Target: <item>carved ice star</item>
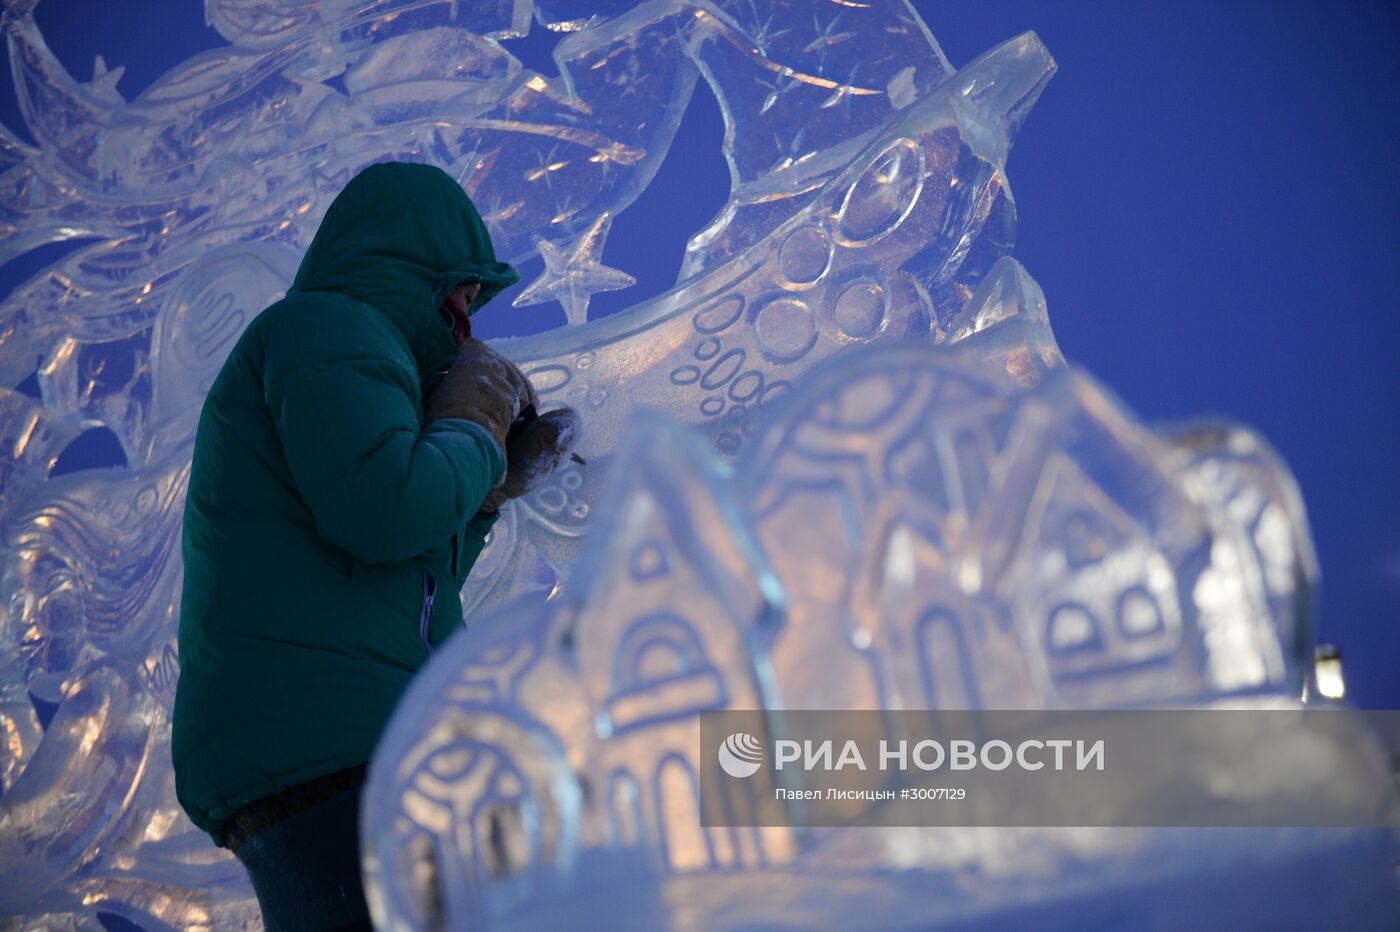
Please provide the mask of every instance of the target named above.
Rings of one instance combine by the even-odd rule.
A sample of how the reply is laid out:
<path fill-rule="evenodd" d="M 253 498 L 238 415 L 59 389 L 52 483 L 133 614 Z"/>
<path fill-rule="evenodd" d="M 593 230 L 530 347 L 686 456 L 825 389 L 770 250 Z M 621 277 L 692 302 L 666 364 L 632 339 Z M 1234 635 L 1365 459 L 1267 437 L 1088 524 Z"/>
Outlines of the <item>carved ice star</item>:
<path fill-rule="evenodd" d="M 109 104 L 124 104 L 125 100 L 115 86 L 123 75 L 125 66 L 120 66 L 110 69 L 106 65 L 104 57 L 99 53 L 94 59 L 93 78 L 88 87 L 94 98 Z"/>
<path fill-rule="evenodd" d="M 535 167 L 525 174 L 525 180 L 532 182 L 542 179 L 546 182 L 546 187 L 552 191 L 552 182 L 551 173 L 561 169 L 569 164 L 568 160 L 555 160 L 559 148 L 557 144 L 552 146 L 547 154 L 539 154 L 539 159 Z"/>
<path fill-rule="evenodd" d="M 801 83 L 794 75 L 792 68 L 783 67 L 778 73 L 771 86 L 760 82 L 761 86 L 770 87 L 770 92 L 766 97 L 760 109 L 760 114 L 765 113 L 776 103 L 783 103 L 782 98 L 791 91 L 799 87 Z"/>
<path fill-rule="evenodd" d="M 854 32 L 835 33 L 841 14 L 838 12 L 826 27 L 822 27 L 817 17 L 814 15 L 814 28 L 817 37 L 801 50 L 805 53 L 817 52 L 820 72 L 824 73 L 826 58 L 830 48 L 855 36 Z"/>
<path fill-rule="evenodd" d="M 512 302 L 515 307 L 526 306 L 557 300 L 563 305 L 568 323 L 574 325 L 585 323 L 591 294 L 603 291 L 618 290 L 635 284 L 635 278 L 620 270 L 602 265 L 599 259 L 611 222 L 611 214 L 604 211 L 571 247 L 553 243 L 538 235 L 532 238 L 545 264 L 545 270 Z"/>
<path fill-rule="evenodd" d="M 777 39 L 789 33 L 792 29 L 774 29 L 773 24 L 777 14 L 769 16 L 767 20 L 757 25 L 757 17 L 755 16 L 756 27 L 753 31 L 753 38 L 761 54 L 767 57 L 770 44 Z"/>
<path fill-rule="evenodd" d="M 639 58 L 634 54 L 629 56 L 625 69 L 619 71 L 617 75 L 611 79 L 611 83 L 620 87 L 619 98 L 624 98 L 636 94 L 639 89 L 639 79 L 642 75 L 642 70 Z"/>
<path fill-rule="evenodd" d="M 837 86 L 832 95 L 819 105 L 819 109 L 827 109 L 840 105 L 843 116 L 850 117 L 849 101 L 853 98 L 856 87 L 855 79 L 860 63 L 856 63 L 851 69 L 844 83 Z"/>

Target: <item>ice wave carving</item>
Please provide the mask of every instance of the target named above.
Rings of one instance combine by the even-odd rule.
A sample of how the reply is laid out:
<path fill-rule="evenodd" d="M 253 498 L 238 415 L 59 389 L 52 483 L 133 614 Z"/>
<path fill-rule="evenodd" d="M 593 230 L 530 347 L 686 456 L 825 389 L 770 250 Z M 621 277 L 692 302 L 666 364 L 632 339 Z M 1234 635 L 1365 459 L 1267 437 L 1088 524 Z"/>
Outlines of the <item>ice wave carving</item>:
<path fill-rule="evenodd" d="M 707 81 L 731 126 L 722 151 L 733 171 L 730 202 L 691 240 L 675 291 L 611 318 L 518 341 L 506 349 L 530 370 L 543 395 L 576 404 L 587 418 L 588 462 L 509 510 L 479 562 L 463 603 L 474 616 L 518 593 L 551 591 L 571 563 L 626 414 L 645 401 L 704 428 L 727 455 L 744 446 L 754 414 L 780 397 L 808 365 L 850 345 L 887 340 L 938 340 L 1011 241 L 1015 215 L 1002 172 L 1007 144 L 1054 65 L 1033 35 L 1016 39 L 955 74 L 923 24 L 904 1 L 810 9 L 741 0 L 612 4 L 390 0 L 207 0 L 205 15 L 230 45 L 189 58 L 130 101 L 116 89 L 121 70 L 98 58 L 88 82 L 71 76 L 50 53 L 31 15 L 33 0 L 10 0 L 2 17 L 31 146 L 0 127 L 0 262 L 47 243 L 72 241 L 77 247 L 0 301 L 0 424 L 8 453 L 0 459 L 4 672 L 0 910 L 49 925 L 88 924 L 107 911 L 151 928 L 221 926 L 257 919 L 243 870 L 190 825 L 175 803 L 168 751 L 179 586 L 178 531 L 190 442 L 204 393 L 242 326 L 282 292 L 331 197 L 360 167 L 385 158 L 434 162 L 454 174 L 482 208 L 502 258 L 554 258 L 521 299 L 560 300 L 572 325 L 585 321 L 590 293 L 629 281 L 605 257 L 607 229 L 655 174 L 698 79 Z M 108 428 L 126 455 L 126 467 L 47 478 L 58 455 L 82 431 Z M 532 20 L 568 34 L 555 50 L 558 77 L 535 74 L 509 53 L 508 40 L 529 30 Z M 17 388 L 35 374 L 38 393 Z"/>

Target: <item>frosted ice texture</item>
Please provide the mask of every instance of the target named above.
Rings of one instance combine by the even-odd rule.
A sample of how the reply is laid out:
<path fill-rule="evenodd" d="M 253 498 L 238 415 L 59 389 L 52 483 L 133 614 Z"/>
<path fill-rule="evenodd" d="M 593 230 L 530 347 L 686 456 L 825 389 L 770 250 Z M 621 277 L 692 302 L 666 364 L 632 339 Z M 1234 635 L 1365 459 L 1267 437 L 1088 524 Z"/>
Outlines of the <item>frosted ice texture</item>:
<path fill-rule="evenodd" d="M 1015 211 L 1003 170 L 1009 142 L 1055 66 L 1030 32 L 955 71 L 907 3 L 652 2 L 339 0 L 206 0 L 207 19 L 230 44 L 188 59 L 129 102 L 100 56 L 90 81 L 74 80 L 49 52 L 24 0 L 8 0 L 3 22 L 31 147 L 0 126 L 0 262 L 57 241 L 82 243 L 0 302 L 0 666 L 0 912 L 46 928 L 96 928 L 103 912 L 155 929 L 257 924 L 256 903 L 241 867 L 188 822 L 175 801 L 168 751 L 180 582 L 179 518 L 201 398 L 244 325 L 283 291 L 331 198 L 360 167 L 386 159 L 434 162 L 453 174 L 480 205 L 503 260 L 545 259 L 516 302 L 560 301 L 570 326 L 499 344 L 529 372 L 543 400 L 571 403 L 584 415 L 584 459 L 503 513 L 462 597 L 473 630 L 454 640 L 408 697 L 375 762 L 366 829 L 370 895 L 380 924 L 471 920 L 598 919 L 594 883 L 636 915 L 675 925 L 743 922 L 755 888 L 777 892 L 790 920 L 873 921 L 861 903 L 952 883 L 936 908 L 969 911 L 999 890 L 1042 899 L 1096 858 L 1163 856 L 1192 876 L 1259 843 L 1201 851 L 1181 841 L 1104 833 L 916 832 L 812 840 L 767 832 L 707 841 L 686 810 L 694 709 L 781 702 L 791 706 L 1102 705 L 1296 693 L 1311 630 L 1312 554 L 1301 507 L 1288 471 L 1256 436 L 1213 425 L 1168 438 L 1145 431 L 1059 356 L 1040 291 L 1010 253 Z M 653 177 L 700 78 L 721 102 L 732 187 L 727 205 L 689 242 L 674 290 L 587 324 L 589 295 L 631 282 L 605 259 L 608 227 Z M 61 450 L 97 425 L 115 434 L 128 465 L 47 478 Z M 1268 849 L 1288 863 L 1363 864 L 1364 840 L 1283 836 Z M 534 74 L 501 45 L 533 22 L 562 32 L 555 78 Z M 1050 864 L 1049 880 L 1025 885 L 1020 871 Z M 40 398 L 15 390 L 36 367 Z M 970 897 L 965 872 L 990 879 Z"/>

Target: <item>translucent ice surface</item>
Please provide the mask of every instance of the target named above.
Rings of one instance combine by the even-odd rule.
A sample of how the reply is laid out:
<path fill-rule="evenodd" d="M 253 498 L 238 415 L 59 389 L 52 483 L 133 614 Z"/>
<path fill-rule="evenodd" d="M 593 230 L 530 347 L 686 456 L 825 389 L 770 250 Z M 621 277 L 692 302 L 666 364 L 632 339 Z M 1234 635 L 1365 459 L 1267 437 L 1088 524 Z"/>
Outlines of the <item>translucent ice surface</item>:
<path fill-rule="evenodd" d="M 181 574 L 178 539 L 194 429 L 205 392 L 244 325 L 285 290 L 329 201 L 361 167 L 383 160 L 431 161 L 453 174 L 481 207 L 502 260 L 545 260 L 516 303 L 560 302 L 569 325 L 498 345 L 528 371 L 543 400 L 569 402 L 584 416 L 583 460 L 503 512 L 462 596 L 469 628 L 415 684 L 375 760 L 365 830 L 369 891 L 380 925 L 396 928 L 605 920 L 612 901 L 645 926 L 707 927 L 777 920 L 741 904 L 789 904 L 788 921 L 891 925 L 861 906 L 881 897 L 904 923 L 981 914 L 1006 890 L 1022 905 L 1082 887 L 1086 871 L 1121 893 L 1105 863 L 1164 863 L 1179 880 L 1263 856 L 1367 903 L 1375 843 L 1364 836 L 1235 838 L 1211 851 L 1150 834 L 948 831 L 806 839 L 765 832 L 716 844 L 697 828 L 683 791 L 694 776 L 694 710 L 730 707 L 1106 706 L 1297 694 L 1312 633 L 1313 558 L 1301 504 L 1289 473 L 1259 437 L 1222 424 L 1154 435 L 1060 356 L 1041 290 L 1011 255 L 1016 214 L 1004 170 L 1010 142 L 1056 65 L 1030 32 L 956 70 L 904 0 L 791 4 L 754 0 L 482 0 L 205 0 L 206 17 L 229 44 L 186 60 L 128 102 L 102 57 L 87 81 L 70 76 L 47 48 L 25 0 L 4 3 L 3 26 L 31 146 L 0 126 L 0 263 L 56 241 L 77 246 L 0 301 L 0 916 L 43 928 L 97 928 L 104 913 L 153 929 L 256 927 L 257 905 L 241 865 L 190 824 L 175 800 L 169 748 Z M 589 323 L 589 296 L 632 281 L 607 255 L 608 228 L 652 179 L 699 80 L 721 103 L 732 186 L 726 206 L 690 239 L 672 291 Z M 116 437 L 126 466 L 49 476 L 73 438 L 100 426 Z M 558 76 L 535 74 L 500 44 L 534 27 L 568 33 L 554 50 Z"/>
<path fill-rule="evenodd" d="M 1050 927 L 1081 928 L 1108 902 L 1119 916 L 1192 918 L 1190 904 L 1216 870 L 1259 869 L 1259 883 L 1288 891 L 1250 914 L 1264 926 L 1340 916 L 1313 859 L 1346 863 L 1356 918 L 1393 911 L 1383 831 L 1064 829 L 705 828 L 699 821 L 700 743 L 699 713 L 716 709 L 1046 709 L 1139 706 L 1297 706 L 1315 572 L 1297 489 L 1284 466 L 1260 438 L 1242 429 L 1208 424 L 1163 436 L 1148 430 L 1087 375 L 1056 364 L 1029 389 L 1018 384 L 1034 366 L 989 366 L 992 358 L 1043 360 L 1034 289 L 1009 259 L 1000 282 L 985 291 L 1010 303 L 968 315 L 990 322 L 959 347 L 893 345 L 852 350 L 808 370 L 781 404 L 763 415 L 739 457 L 722 457 L 707 434 L 658 412 L 633 415 L 621 440 L 583 552 L 557 593 L 507 603 L 458 636 L 409 690 L 374 757 L 363 831 L 374 915 L 387 928 L 537 928 L 553 922 L 622 922 L 650 928 L 743 928 L 772 924 L 920 928 L 951 921 L 999 929 L 1028 907 L 1054 907 Z M 1346 777 L 1383 794 L 1389 775 L 1366 760 L 1318 763 L 1317 790 Z M 990 336 L 1008 323 L 1022 323 L 1022 342 Z"/>

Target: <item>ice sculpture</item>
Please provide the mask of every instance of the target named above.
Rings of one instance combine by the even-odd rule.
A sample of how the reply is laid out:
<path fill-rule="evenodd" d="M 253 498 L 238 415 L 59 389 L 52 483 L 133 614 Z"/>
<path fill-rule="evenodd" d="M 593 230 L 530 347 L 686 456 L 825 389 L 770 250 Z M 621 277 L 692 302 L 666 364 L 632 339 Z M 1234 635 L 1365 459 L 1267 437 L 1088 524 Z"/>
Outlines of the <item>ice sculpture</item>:
<path fill-rule="evenodd" d="M 363 829 L 372 912 L 381 928 L 538 928 L 563 921 L 580 927 L 694 928 L 810 927 L 929 928 L 942 921 L 998 929 L 1038 903 L 1037 926 L 1083 928 L 1106 897 L 1123 900 L 1115 915 L 1164 918 L 1161 896 L 1184 921 L 1210 866 L 1248 863 L 1289 894 L 1248 914 L 1260 926 L 1383 916 L 1395 908 L 1385 832 L 1220 831 L 1202 835 L 1161 830 L 704 828 L 699 821 L 700 758 L 699 713 L 710 709 L 1042 709 L 1156 705 L 1298 705 L 1315 571 L 1296 486 L 1264 442 L 1241 428 L 1202 426 L 1171 437 L 1149 432 L 1087 375 L 1058 365 L 1028 390 L 977 347 L 892 346 L 857 349 L 809 370 L 736 460 L 719 455 L 705 434 L 655 411 L 634 414 L 599 502 L 588 549 L 550 599 L 521 598 L 479 620 L 451 642 L 406 694 L 373 760 Z M 1360 758 L 1319 764 L 1318 789 L 1343 773 L 1383 795 L 1390 776 Z M 1334 872 L 1310 877 L 1318 859 L 1345 864 L 1350 901 L 1338 914 Z M 1013 297 L 1021 272 L 1007 259 L 1006 276 L 984 294 Z M 1005 304 L 970 315 L 1012 322 L 1022 315 Z M 1022 358 L 1032 346 L 997 339 L 996 350 Z M 1142 899 L 1143 871 L 1152 871 L 1154 894 Z M 1075 891 L 1078 876 L 1093 876 L 1092 891 Z"/>
<path fill-rule="evenodd" d="M 205 391 L 241 328 L 284 289 L 330 198 L 362 166 L 386 159 L 429 161 L 448 169 L 481 206 L 503 260 L 546 260 L 517 301 L 560 300 L 571 326 L 502 344 L 548 398 L 569 401 L 587 418 L 585 460 L 503 514 L 462 598 L 479 629 L 430 670 L 411 702 L 433 705 L 439 733 L 398 725 L 387 745 L 422 752 L 375 782 L 374 892 L 382 920 L 419 915 L 424 891 L 442 890 L 445 915 L 503 914 L 511 897 L 554 883 L 566 904 L 577 881 L 658 850 L 637 833 L 600 847 L 599 793 L 641 794 L 642 784 L 580 784 L 569 767 L 605 767 L 608 742 L 585 736 L 600 701 L 617 720 L 651 714 L 625 690 L 603 696 L 601 674 L 559 676 L 577 702 L 536 720 L 514 701 L 519 683 L 571 655 L 552 639 L 574 605 L 581 626 L 605 604 L 625 607 L 649 578 L 702 599 L 714 623 L 699 629 L 652 601 L 654 630 L 684 646 L 686 682 L 735 702 L 814 701 L 828 693 L 798 671 L 834 637 L 868 676 L 831 680 L 830 700 L 919 705 L 919 678 L 882 647 L 908 620 L 880 610 L 937 575 L 939 554 L 957 555 L 959 611 L 1055 614 L 1063 656 L 1039 657 L 1034 632 L 993 626 L 963 647 L 983 659 L 939 682 L 989 700 L 1111 702 L 1294 688 L 1310 630 L 1311 555 L 1296 491 L 1275 458 L 1248 432 L 1203 428 L 1168 444 L 1103 414 L 1093 383 L 1064 371 L 1038 287 L 1009 254 L 1016 215 L 1003 170 L 1010 141 L 1055 65 L 1029 32 L 955 71 L 905 0 L 799 6 L 748 0 L 485 0 L 206 0 L 206 17 L 230 45 L 189 58 L 129 102 L 101 57 L 89 82 L 72 78 L 47 49 L 25 0 L 6 0 L 1 16 L 31 147 L 0 126 L 0 263 L 52 242 L 78 245 L 1 301 L 0 616 L 0 913 L 34 926 L 92 928 L 109 913 L 151 929 L 255 925 L 258 911 L 241 866 L 189 823 L 175 802 L 168 741 L 181 570 L 176 545 L 192 433 Z M 831 386 L 799 376 L 864 344 L 961 346 L 956 363 L 919 349 L 893 366 L 941 393 L 901 401 L 965 421 L 935 459 L 957 484 L 917 471 L 928 450 L 891 448 L 884 484 L 851 492 L 850 552 L 783 551 L 784 493 L 828 466 L 849 479 L 843 445 L 883 450 L 840 410 L 810 404 Z M 590 294 L 628 282 L 605 258 L 607 230 L 654 176 L 698 79 L 720 100 L 732 183 L 728 204 L 690 241 L 674 290 L 605 319 L 585 324 Z M 1019 489 L 1036 480 L 1037 451 L 1055 450 L 1055 423 L 1096 428 L 1065 460 L 1057 515 L 1038 515 L 1060 568 L 1029 573 L 1024 552 L 998 551 L 1025 500 L 987 509 L 976 458 L 1008 457 Z M 664 488 L 694 509 L 655 512 L 690 529 L 690 537 L 635 543 L 595 518 L 605 477 L 618 501 Z M 48 476 L 69 441 L 95 426 L 110 429 L 127 457 L 123 467 Z M 454 823 L 440 800 L 470 793 L 484 774 L 499 846 L 472 847 L 476 816 Z M 559 76 L 536 75 L 508 51 L 533 22 L 568 34 L 554 50 Z M 1096 654 L 1073 639 L 1123 618 L 1141 635 Z M 493 708 L 474 719 L 484 770 L 450 743 L 462 710 Z M 1103 592 L 1087 567 L 1110 551 L 1135 584 Z M 841 590 L 818 566 L 850 568 L 857 550 L 870 560 L 862 590 Z M 1110 668 L 1135 652 L 1162 651 L 1157 674 L 1115 678 Z M 743 454 L 754 498 L 721 495 L 728 462 Z M 623 429 L 639 406 L 663 408 L 652 444 Z M 1138 495 L 1103 513 L 1071 503 L 1101 487 Z M 1016 412 L 1042 426 L 1018 457 L 1004 446 Z M 928 839 L 888 837 L 879 863 L 918 856 Z M 485 870 L 489 884 L 422 880 L 433 868 Z M 585 529 L 601 542 L 571 578 L 597 584 L 565 586 Z M 634 641 L 633 685 L 644 695 L 654 660 Z M 774 858 L 811 858 L 793 838 L 762 841 Z M 881 562 L 859 547 L 882 534 L 899 560 Z M 898 516 L 869 495 L 895 489 L 911 506 Z M 1182 651 L 1188 632 L 1206 632 L 1208 658 Z M 1012 844 L 948 836 L 955 852 Z M 1041 667 L 1026 681 L 998 667 L 1001 661 Z M 675 865 L 700 867 L 694 833 Z M 667 757 L 666 780 L 686 780 L 684 759 Z M 1081 844 L 1039 838 L 1045 858 Z M 870 356 L 822 369 L 851 376 Z M 596 670 L 614 657 L 580 643 Z M 839 862 L 849 841 L 819 849 Z"/>

